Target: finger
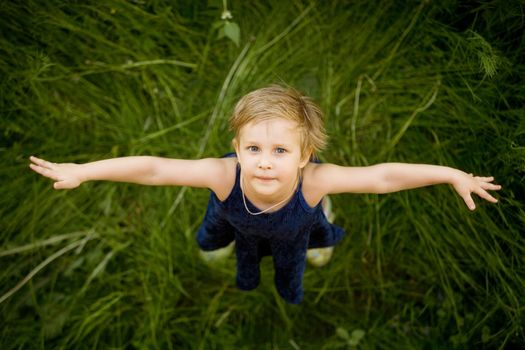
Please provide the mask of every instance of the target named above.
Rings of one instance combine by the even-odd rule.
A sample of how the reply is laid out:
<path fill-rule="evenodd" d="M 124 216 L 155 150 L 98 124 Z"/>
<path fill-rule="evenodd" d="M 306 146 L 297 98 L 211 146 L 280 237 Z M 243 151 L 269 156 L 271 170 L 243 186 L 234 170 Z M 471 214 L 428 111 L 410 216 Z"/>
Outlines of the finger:
<path fill-rule="evenodd" d="M 490 176 L 492 177 L 476 177 L 479 181 L 486 182 L 490 182 L 494 181 L 494 177 Z"/>
<path fill-rule="evenodd" d="M 464 196 L 463 197 L 464 200 L 467 206 L 470 210 L 475 210 L 475 204 L 470 194 L 471 193 L 469 193 Z"/>
<path fill-rule="evenodd" d="M 43 167 L 53 169 L 55 164 L 39 158 L 32 156 L 30 158 L 31 162 L 32 161 L 37 165 Z"/>
<path fill-rule="evenodd" d="M 54 189 L 58 190 L 60 189 L 64 189 L 66 187 L 64 183 L 64 181 L 58 181 L 53 184 Z"/>
<path fill-rule="evenodd" d="M 35 156 L 31 156 L 30 159 L 32 162 L 38 165 L 43 165 L 44 160 L 36 157 Z"/>
<path fill-rule="evenodd" d="M 44 172 L 45 174 L 46 169 L 40 166 L 31 163 L 29 166 L 32 170 L 40 174 L 45 176 Z"/>
<path fill-rule="evenodd" d="M 480 185 L 483 189 L 488 190 L 499 190 L 501 189 L 501 185 L 491 184 L 493 183 L 488 183 L 484 182 L 486 183 L 481 183 Z"/>
<path fill-rule="evenodd" d="M 59 180 L 57 176 L 53 171 L 43 167 L 37 165 L 31 164 L 30 163 L 30 168 L 36 172 L 46 177 L 50 178 L 54 180 Z"/>
<path fill-rule="evenodd" d="M 492 196 L 487 192 L 483 189 L 479 188 L 481 189 L 476 190 L 475 193 L 482 198 L 488 201 L 495 203 L 497 203 L 497 199 Z"/>
<path fill-rule="evenodd" d="M 78 184 L 74 182 L 67 180 L 59 180 L 53 184 L 53 187 L 57 190 L 68 189 L 72 189 L 78 187 Z"/>

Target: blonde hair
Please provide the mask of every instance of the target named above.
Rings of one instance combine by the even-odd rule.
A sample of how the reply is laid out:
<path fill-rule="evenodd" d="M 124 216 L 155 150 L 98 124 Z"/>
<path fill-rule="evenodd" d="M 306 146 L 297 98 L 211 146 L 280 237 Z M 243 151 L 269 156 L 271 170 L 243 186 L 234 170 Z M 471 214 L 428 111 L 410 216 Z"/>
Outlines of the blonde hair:
<path fill-rule="evenodd" d="M 235 131 L 235 140 L 238 140 L 239 133 L 242 127 L 253 121 L 262 121 L 278 117 L 297 122 L 301 135 L 301 153 L 303 157 L 309 154 L 313 155 L 325 148 L 327 141 L 327 137 L 324 126 L 323 115 L 319 107 L 308 97 L 303 95 L 296 90 L 290 87 L 283 87 L 279 85 L 271 85 L 269 86 L 255 90 L 242 97 L 235 106 L 234 111 L 230 119 L 230 130 Z"/>

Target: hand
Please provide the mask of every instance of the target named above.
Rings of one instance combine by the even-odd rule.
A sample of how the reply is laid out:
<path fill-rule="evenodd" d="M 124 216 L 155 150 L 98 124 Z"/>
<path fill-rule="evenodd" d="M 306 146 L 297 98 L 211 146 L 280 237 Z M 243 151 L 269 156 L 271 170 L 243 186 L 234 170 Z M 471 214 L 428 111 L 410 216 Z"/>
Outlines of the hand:
<path fill-rule="evenodd" d="M 492 177 L 483 177 L 473 176 L 473 174 L 467 174 L 462 172 L 453 180 L 452 184 L 454 188 L 463 199 L 470 210 L 474 210 L 476 207 L 471 195 L 473 193 L 490 202 L 496 203 L 497 199 L 490 195 L 486 190 L 500 190 L 502 186 L 493 184 L 494 178 Z"/>
<path fill-rule="evenodd" d="M 80 165 L 72 163 L 60 163 L 62 164 L 53 163 L 31 156 L 30 159 L 32 163 L 29 165 L 32 170 L 44 176 L 56 181 L 53 186 L 56 189 L 72 189 L 78 187 L 83 182 L 80 175 Z"/>

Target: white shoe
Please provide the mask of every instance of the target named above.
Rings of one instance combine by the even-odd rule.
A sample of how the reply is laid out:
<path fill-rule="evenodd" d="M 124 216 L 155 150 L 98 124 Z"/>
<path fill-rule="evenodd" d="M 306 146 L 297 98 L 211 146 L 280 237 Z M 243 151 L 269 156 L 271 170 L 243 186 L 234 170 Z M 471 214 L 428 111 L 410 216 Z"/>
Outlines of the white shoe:
<path fill-rule="evenodd" d="M 199 253 L 200 257 L 207 263 L 212 264 L 219 263 L 225 261 L 231 254 L 233 250 L 235 245 L 235 241 L 232 241 L 230 244 L 225 247 L 221 248 L 211 251 L 206 251 L 200 250 Z"/>
<path fill-rule="evenodd" d="M 307 249 L 307 261 L 312 265 L 316 267 L 321 267 L 327 264 L 330 260 L 333 253 L 334 247 L 330 246 L 332 247 Z M 332 204 L 330 198 L 327 196 L 325 196 L 322 201 L 323 211 L 329 222 L 332 223 L 335 217 L 332 211 Z"/>
<path fill-rule="evenodd" d="M 323 211 L 325 215 L 330 223 L 334 223 L 333 222 L 335 218 L 335 214 L 332 211 L 332 204 L 331 199 L 327 196 L 325 196 L 322 201 L 322 203 Z"/>

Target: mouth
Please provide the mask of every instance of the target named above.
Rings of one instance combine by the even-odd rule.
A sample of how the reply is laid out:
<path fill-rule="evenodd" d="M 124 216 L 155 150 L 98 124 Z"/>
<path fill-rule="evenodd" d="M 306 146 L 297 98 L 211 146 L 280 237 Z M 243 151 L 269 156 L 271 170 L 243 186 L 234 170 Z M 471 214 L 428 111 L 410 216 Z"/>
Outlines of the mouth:
<path fill-rule="evenodd" d="M 261 176 L 256 176 L 255 178 L 260 181 L 265 182 L 269 182 L 275 179 L 276 178 L 271 177 Z"/>

